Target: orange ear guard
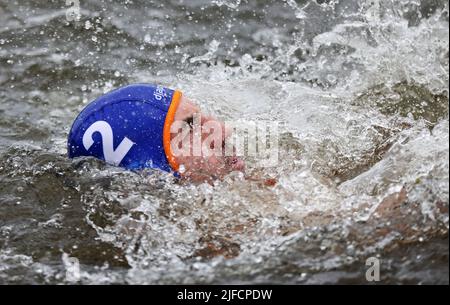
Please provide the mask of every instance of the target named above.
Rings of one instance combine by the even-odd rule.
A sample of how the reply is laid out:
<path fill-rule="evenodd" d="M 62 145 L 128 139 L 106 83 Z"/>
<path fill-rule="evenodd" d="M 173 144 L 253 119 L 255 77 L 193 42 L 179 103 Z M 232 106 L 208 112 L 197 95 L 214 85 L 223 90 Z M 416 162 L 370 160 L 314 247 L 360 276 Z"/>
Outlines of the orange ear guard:
<path fill-rule="evenodd" d="M 181 101 L 182 96 L 181 92 L 177 90 L 174 94 L 165 120 L 163 132 L 163 144 L 165 153 L 168 161 L 172 169 L 176 172 L 179 170 L 179 165 L 173 153 L 171 145 L 171 134 L 170 130 L 171 126 L 174 121 L 175 115 Z"/>

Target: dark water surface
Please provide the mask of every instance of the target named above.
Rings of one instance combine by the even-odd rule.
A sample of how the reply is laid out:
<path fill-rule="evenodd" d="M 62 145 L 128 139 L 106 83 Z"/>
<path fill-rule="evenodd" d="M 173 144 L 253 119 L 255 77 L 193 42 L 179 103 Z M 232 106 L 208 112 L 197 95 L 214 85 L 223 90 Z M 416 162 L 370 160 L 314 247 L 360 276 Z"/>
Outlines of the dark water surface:
<path fill-rule="evenodd" d="M 122 1 L 80 0 L 81 18 L 77 21 L 67 21 L 65 1 L 0 1 L 0 283 L 170 283 L 366 283 L 366 258 L 377 257 L 381 261 L 381 283 L 448 283 L 449 130 L 448 103 L 449 58 L 448 3 L 442 0 L 368 1 L 255 1 L 251 0 L 183 1 Z M 116 87 L 133 82 L 155 82 L 179 89 L 202 105 L 203 109 L 226 119 L 283 121 L 279 166 L 260 169 L 249 160 L 249 171 L 279 180 L 275 186 L 267 186 L 233 175 L 213 186 L 182 184 L 162 172 L 125 172 L 93 159 L 67 160 L 66 137 L 74 117 L 90 100 Z"/>

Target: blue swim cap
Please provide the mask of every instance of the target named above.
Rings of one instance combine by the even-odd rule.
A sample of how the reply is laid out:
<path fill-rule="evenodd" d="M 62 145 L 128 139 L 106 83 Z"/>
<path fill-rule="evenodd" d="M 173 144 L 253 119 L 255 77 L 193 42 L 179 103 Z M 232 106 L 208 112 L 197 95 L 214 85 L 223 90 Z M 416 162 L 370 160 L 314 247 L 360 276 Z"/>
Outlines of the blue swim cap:
<path fill-rule="evenodd" d="M 84 156 L 92 156 L 105 161 L 110 164 L 133 170 L 148 168 L 157 168 L 168 172 L 178 170 L 178 165 L 173 156 L 170 144 L 170 128 L 182 96 L 181 92 L 162 87 L 145 84 L 136 84 L 123 87 L 108 93 L 90 103 L 78 116 L 74 122 L 68 137 L 68 154 L 69 158 Z"/>

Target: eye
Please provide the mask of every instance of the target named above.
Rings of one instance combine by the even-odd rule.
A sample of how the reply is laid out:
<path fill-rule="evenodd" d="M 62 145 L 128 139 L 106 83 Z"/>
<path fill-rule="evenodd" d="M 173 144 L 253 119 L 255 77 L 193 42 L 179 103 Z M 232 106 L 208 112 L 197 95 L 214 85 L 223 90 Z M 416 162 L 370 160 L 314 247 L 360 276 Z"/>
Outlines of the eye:
<path fill-rule="evenodd" d="M 191 129 L 193 128 L 193 124 L 194 116 L 192 116 L 194 115 L 190 116 L 184 120 L 190 127 Z"/>

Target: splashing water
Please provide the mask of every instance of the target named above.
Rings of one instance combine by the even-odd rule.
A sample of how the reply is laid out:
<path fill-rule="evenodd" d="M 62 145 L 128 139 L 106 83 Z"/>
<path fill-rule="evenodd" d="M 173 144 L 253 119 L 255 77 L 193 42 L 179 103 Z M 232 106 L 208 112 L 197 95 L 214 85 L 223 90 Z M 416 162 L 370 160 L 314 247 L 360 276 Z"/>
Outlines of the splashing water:
<path fill-rule="evenodd" d="M 241 0 L 213 0 L 212 3 L 218 5 L 219 7 L 224 5 L 232 9 L 237 9 L 241 3 Z"/>
<path fill-rule="evenodd" d="M 80 21 L 69 22 L 61 5 L 30 0 L 19 4 L 1 0 L 0 67 L 0 283 L 309 283 L 365 283 L 365 261 L 370 257 L 380 257 L 382 283 L 448 283 L 449 124 L 448 113 L 448 3 L 444 1 L 213 1 L 139 1 L 115 3 L 93 0 L 82 4 Z M 272 178 L 276 183 L 268 184 L 247 180 L 235 172 L 214 185 L 181 183 L 170 175 L 156 171 L 128 172 L 89 158 L 71 161 L 66 158 L 66 139 L 70 123 L 85 104 L 104 92 L 131 82 L 155 82 L 179 88 L 204 108 L 226 120 L 264 120 L 281 122 L 279 161 L 276 167 L 260 168 L 252 159 L 247 160 L 249 174 Z"/>

